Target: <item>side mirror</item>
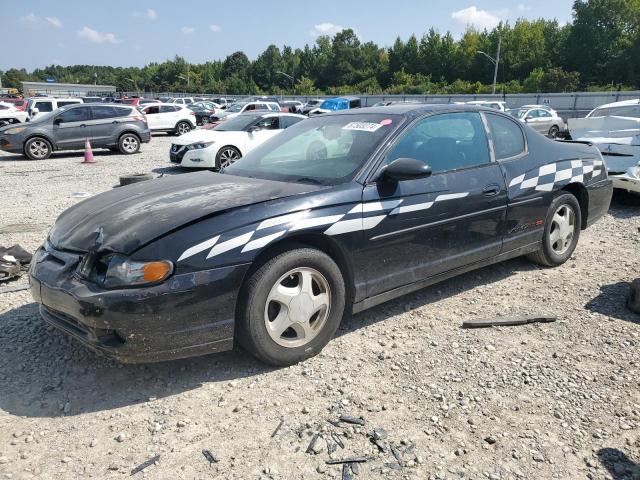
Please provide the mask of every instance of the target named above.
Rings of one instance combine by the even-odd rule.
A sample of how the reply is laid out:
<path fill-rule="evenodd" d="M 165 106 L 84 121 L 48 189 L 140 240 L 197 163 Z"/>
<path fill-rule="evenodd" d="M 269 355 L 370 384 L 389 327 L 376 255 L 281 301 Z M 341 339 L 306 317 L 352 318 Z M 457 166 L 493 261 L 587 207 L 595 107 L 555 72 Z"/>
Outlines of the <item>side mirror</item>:
<path fill-rule="evenodd" d="M 39 113 L 39 109 L 37 108 L 32 108 L 30 112 L 31 115 L 34 116 L 38 114 Z"/>
<path fill-rule="evenodd" d="M 249 127 L 248 131 L 249 133 L 253 133 L 261 130 L 261 129 L 258 125 L 254 125 L 250 127 Z"/>
<path fill-rule="evenodd" d="M 432 172 L 431 167 L 418 160 L 410 158 L 398 158 L 383 168 L 379 177 L 381 179 L 385 179 L 395 181 L 399 181 L 425 178 L 431 176 Z"/>
<path fill-rule="evenodd" d="M 53 125 L 61 125 L 59 124 L 63 123 L 63 119 L 59 117 L 55 119 L 53 123 L 55 124 Z"/>
<path fill-rule="evenodd" d="M 528 116 L 526 117 L 525 118 L 525 122 L 527 122 L 533 119 L 533 117 L 532 116 Z"/>

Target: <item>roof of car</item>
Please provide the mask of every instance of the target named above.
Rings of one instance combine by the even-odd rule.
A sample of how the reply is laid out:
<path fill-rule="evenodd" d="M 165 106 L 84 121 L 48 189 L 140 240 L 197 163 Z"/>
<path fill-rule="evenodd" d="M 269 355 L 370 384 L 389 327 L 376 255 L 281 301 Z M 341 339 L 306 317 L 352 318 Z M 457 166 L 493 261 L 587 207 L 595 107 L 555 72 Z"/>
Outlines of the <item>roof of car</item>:
<path fill-rule="evenodd" d="M 640 104 L 640 99 L 631 99 L 633 100 L 628 100 L 610 103 L 608 104 L 601 105 L 595 108 L 603 108 L 618 107 L 625 106 L 636 105 Z"/>
<path fill-rule="evenodd" d="M 501 113 L 498 111 L 485 106 L 463 104 L 459 105 L 455 104 L 394 104 L 394 105 L 375 107 L 368 107 L 332 112 L 322 115 L 356 115 L 360 113 L 389 114 L 418 116 L 427 113 L 445 111 L 485 111 L 493 113 Z"/>

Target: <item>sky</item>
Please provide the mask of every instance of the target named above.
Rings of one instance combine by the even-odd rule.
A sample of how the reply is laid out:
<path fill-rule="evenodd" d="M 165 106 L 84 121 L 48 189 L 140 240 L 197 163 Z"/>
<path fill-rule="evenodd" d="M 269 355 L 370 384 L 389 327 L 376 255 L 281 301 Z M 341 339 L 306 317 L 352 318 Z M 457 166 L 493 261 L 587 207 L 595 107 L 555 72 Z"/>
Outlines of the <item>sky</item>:
<path fill-rule="evenodd" d="M 160 62 L 178 55 L 193 63 L 222 59 L 239 49 L 253 59 L 269 45 L 300 47 L 314 42 L 320 34 L 333 34 L 343 28 L 354 28 L 361 41 L 373 41 L 382 46 L 391 46 L 398 35 L 405 40 L 413 33 L 419 37 L 432 26 L 441 32 L 451 31 L 458 38 L 468 24 L 483 28 L 493 28 L 500 20 L 514 22 L 518 18 L 534 19 L 542 17 L 570 23 L 572 0 L 454 0 L 440 1 L 418 0 L 324 0 L 316 2 L 305 0 L 273 0 L 267 3 L 250 0 L 182 0 L 178 1 L 142 0 L 21 0 L 12 6 L 12 20 L 3 21 L 2 36 L 5 40 L 0 58 L 0 71 L 15 67 L 29 70 L 54 64 L 63 65 L 83 64 L 119 66 L 142 66 L 151 62 Z"/>

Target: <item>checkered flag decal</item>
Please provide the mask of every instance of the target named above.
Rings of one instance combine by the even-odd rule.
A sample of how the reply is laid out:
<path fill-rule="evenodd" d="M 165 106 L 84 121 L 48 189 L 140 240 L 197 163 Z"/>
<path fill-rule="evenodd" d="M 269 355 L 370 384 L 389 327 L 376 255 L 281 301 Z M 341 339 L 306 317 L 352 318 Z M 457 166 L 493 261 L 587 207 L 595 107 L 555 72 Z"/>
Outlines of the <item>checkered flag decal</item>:
<path fill-rule="evenodd" d="M 566 161 L 548 164 L 514 178 L 509 185 L 509 189 L 519 190 L 534 189 L 538 191 L 552 191 L 560 185 L 576 182 L 583 183 L 588 179 L 594 179 L 602 174 L 602 168 L 603 164 L 602 160 L 589 161 L 577 160 Z"/>

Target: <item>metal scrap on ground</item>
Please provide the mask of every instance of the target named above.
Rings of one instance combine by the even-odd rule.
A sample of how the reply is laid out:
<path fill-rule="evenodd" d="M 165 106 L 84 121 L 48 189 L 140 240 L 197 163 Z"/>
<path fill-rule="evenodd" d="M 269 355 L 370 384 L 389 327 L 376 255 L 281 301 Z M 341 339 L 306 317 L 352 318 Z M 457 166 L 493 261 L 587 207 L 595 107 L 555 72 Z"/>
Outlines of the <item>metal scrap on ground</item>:
<path fill-rule="evenodd" d="M 148 467 L 158 462 L 160 458 L 159 454 L 143 463 L 131 470 L 130 476 L 132 476 L 142 471 Z"/>
<path fill-rule="evenodd" d="M 523 325 L 533 323 L 549 323 L 557 321 L 557 317 L 540 315 L 534 315 L 526 316 L 497 317 L 490 319 L 477 319 L 464 321 L 462 325 L 463 328 L 484 328 L 494 326 L 512 326 Z"/>
<path fill-rule="evenodd" d="M 220 461 L 212 452 L 206 449 L 205 449 L 201 451 L 203 455 L 209 463 L 211 465 Z"/>
<path fill-rule="evenodd" d="M 281 419 L 280 423 L 278 425 L 272 434 L 271 437 L 272 438 L 276 436 L 280 430 L 284 423 L 284 419 Z"/>

